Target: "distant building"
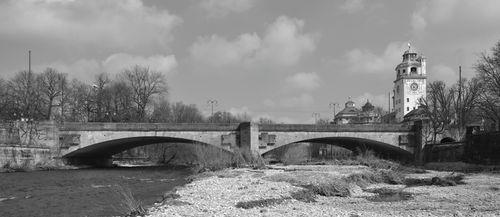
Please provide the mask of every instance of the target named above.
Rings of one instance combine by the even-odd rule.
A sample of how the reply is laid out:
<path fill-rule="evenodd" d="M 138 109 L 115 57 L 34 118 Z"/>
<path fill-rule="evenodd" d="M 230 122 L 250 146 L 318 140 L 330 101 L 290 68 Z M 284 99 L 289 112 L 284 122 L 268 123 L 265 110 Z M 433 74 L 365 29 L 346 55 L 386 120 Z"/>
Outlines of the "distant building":
<path fill-rule="evenodd" d="M 380 123 L 380 115 L 375 111 L 375 107 L 368 101 L 363 105 L 361 110 L 355 107 L 355 103 L 350 99 L 345 103 L 345 108 L 335 115 L 333 123 L 338 124 L 359 124 L 376 123 Z"/>

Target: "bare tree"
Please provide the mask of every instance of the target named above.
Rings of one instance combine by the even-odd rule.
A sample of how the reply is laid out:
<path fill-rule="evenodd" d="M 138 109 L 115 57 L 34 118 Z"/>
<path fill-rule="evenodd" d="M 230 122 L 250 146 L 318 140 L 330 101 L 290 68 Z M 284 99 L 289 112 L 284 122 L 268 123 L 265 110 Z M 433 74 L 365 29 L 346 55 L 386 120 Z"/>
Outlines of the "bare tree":
<path fill-rule="evenodd" d="M 441 81 L 436 81 L 428 85 L 427 94 L 427 99 L 422 99 L 421 104 L 423 107 L 427 117 L 429 118 L 429 126 L 432 132 L 432 142 L 436 144 L 437 135 L 443 133 L 446 128 L 451 124 L 453 116 L 453 107 L 454 91 L 446 87 L 445 83 Z"/>
<path fill-rule="evenodd" d="M 168 101 L 164 99 L 162 99 L 157 103 L 155 104 L 153 113 L 152 114 L 150 118 L 150 122 L 159 123 L 167 123 L 172 121 L 172 110 L 170 105 Z"/>
<path fill-rule="evenodd" d="M 109 78 L 108 74 L 103 72 L 98 74 L 95 79 L 94 83 L 92 85 L 92 92 L 95 96 L 94 100 L 95 110 L 94 109 L 95 116 L 94 121 L 103 122 L 109 120 L 108 116 L 110 112 L 111 102 L 110 92 L 108 87 L 111 82 Z"/>
<path fill-rule="evenodd" d="M 151 70 L 147 67 L 136 65 L 130 69 L 124 70 L 123 75 L 128 84 L 131 88 L 133 94 L 132 97 L 133 102 L 135 103 L 137 107 L 138 119 L 142 121 L 145 117 L 146 113 L 146 108 L 150 102 L 153 95 L 162 94 L 167 92 L 167 88 L 165 79 L 164 75 L 160 72 Z"/>
<path fill-rule="evenodd" d="M 91 94 L 91 86 L 82 82 L 78 80 L 75 79 L 70 83 L 68 91 L 67 96 L 68 109 L 70 114 L 67 119 L 70 121 L 82 122 L 90 120 L 90 115 L 93 109 L 93 104 L 90 100 L 91 100 L 90 92 Z"/>
<path fill-rule="evenodd" d="M 39 91 L 37 91 L 37 83 L 36 76 L 33 72 L 29 71 L 21 71 L 16 74 L 12 80 L 8 82 L 8 87 L 13 95 L 13 101 L 15 109 L 15 114 L 18 118 L 37 119 L 35 120 L 42 119 L 42 105 L 39 99 Z"/>
<path fill-rule="evenodd" d="M 500 44 L 500 40 L 491 50 L 491 56 L 486 53 L 482 53 L 478 61 L 475 66 L 475 69 L 484 89 L 483 93 L 481 96 L 480 108 L 482 112 L 482 117 L 495 124 L 497 131 L 500 127 L 500 114 L 499 116 L 500 108 Z"/>
<path fill-rule="evenodd" d="M 469 80 L 463 79 L 456 84 L 452 89 L 454 93 L 454 99 L 453 106 L 455 111 L 455 115 L 454 119 L 453 128 L 457 130 L 458 135 L 457 136 L 459 140 L 463 139 L 465 135 L 466 125 L 474 121 L 476 116 L 475 111 L 477 110 L 481 93 L 482 93 L 483 89 L 479 79 L 475 78 Z"/>
<path fill-rule="evenodd" d="M 177 123 L 199 123 L 204 122 L 204 120 L 203 116 L 196 106 L 196 105 L 192 104 L 190 105 L 186 105 L 181 102 L 177 102 L 177 103 L 172 104 L 171 108 L 172 114 L 172 122 Z"/>
<path fill-rule="evenodd" d="M 46 68 L 41 74 L 37 76 L 37 81 L 40 93 L 43 97 L 46 107 L 45 119 L 49 120 L 52 119 L 52 115 L 54 104 L 55 100 L 61 96 L 59 105 L 62 105 L 62 98 L 63 92 L 65 88 L 66 82 L 66 75 L 57 71 L 56 69 L 52 68 Z"/>
<path fill-rule="evenodd" d="M 112 101 L 112 106 L 111 113 L 113 121 L 126 122 L 131 121 L 132 116 L 131 111 L 133 109 L 132 102 L 132 91 L 130 87 L 126 83 L 122 81 L 116 81 L 111 84 L 110 89 L 109 87 Z"/>

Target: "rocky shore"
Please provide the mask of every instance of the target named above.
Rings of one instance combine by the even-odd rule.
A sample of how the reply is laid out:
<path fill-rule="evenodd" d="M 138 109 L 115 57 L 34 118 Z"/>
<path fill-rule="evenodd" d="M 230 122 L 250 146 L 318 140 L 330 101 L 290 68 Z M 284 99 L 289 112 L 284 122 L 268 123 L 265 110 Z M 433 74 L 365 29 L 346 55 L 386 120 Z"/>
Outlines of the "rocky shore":
<path fill-rule="evenodd" d="M 304 186 L 330 182 L 357 173 L 361 174 L 371 169 L 363 166 L 314 165 L 316 166 L 291 166 L 273 167 L 262 170 L 255 170 L 246 168 L 238 169 L 230 169 L 214 172 L 207 172 L 199 176 L 192 182 L 167 195 L 165 201 L 156 204 L 148 210 L 148 216 L 500 216 L 500 174 L 496 173 L 469 174 L 464 177 L 465 184 L 445 187 L 433 185 L 427 186 L 413 186 L 382 184 L 371 184 L 362 188 L 354 184 L 349 185 L 349 196 L 326 196 L 316 195 L 314 202 L 295 199 L 294 194 L 304 190 Z M 438 176 L 445 176 L 451 172 L 428 171 L 422 174 L 407 174 L 407 178 L 418 179 L 427 179 Z M 382 197 L 384 192 L 397 192 L 386 197 Z"/>

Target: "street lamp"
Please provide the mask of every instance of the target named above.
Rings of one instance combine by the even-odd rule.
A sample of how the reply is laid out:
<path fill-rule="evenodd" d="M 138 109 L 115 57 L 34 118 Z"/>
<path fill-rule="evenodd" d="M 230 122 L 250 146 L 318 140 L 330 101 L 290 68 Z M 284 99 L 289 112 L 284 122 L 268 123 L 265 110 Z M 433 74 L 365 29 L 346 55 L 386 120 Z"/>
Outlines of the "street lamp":
<path fill-rule="evenodd" d="M 335 120 L 336 108 L 338 105 L 339 107 L 339 104 L 335 102 L 329 104 L 330 109 L 333 109 L 333 117 Z"/>
<path fill-rule="evenodd" d="M 209 104 L 211 107 L 211 122 L 213 122 L 213 116 L 214 106 L 217 106 L 218 105 L 218 101 L 216 100 L 210 99 L 208 100 L 207 101 L 207 105 Z"/>
<path fill-rule="evenodd" d="M 317 124 L 320 116 L 320 114 L 315 112 L 316 113 L 312 113 L 312 115 L 315 119 L 315 124 Z"/>

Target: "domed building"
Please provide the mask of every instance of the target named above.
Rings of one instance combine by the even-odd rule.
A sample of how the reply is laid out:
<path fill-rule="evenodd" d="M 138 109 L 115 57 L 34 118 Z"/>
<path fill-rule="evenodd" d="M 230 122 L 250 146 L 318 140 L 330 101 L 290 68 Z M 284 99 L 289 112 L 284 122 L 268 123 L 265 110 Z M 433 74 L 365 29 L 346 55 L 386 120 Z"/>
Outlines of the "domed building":
<path fill-rule="evenodd" d="M 336 114 L 333 122 L 336 124 L 359 124 L 376 123 L 380 122 L 380 115 L 375 112 L 375 107 L 368 101 L 362 106 L 361 110 L 355 107 L 355 103 L 354 103 L 349 96 L 349 100 L 345 103 L 345 107 L 343 110 Z"/>

